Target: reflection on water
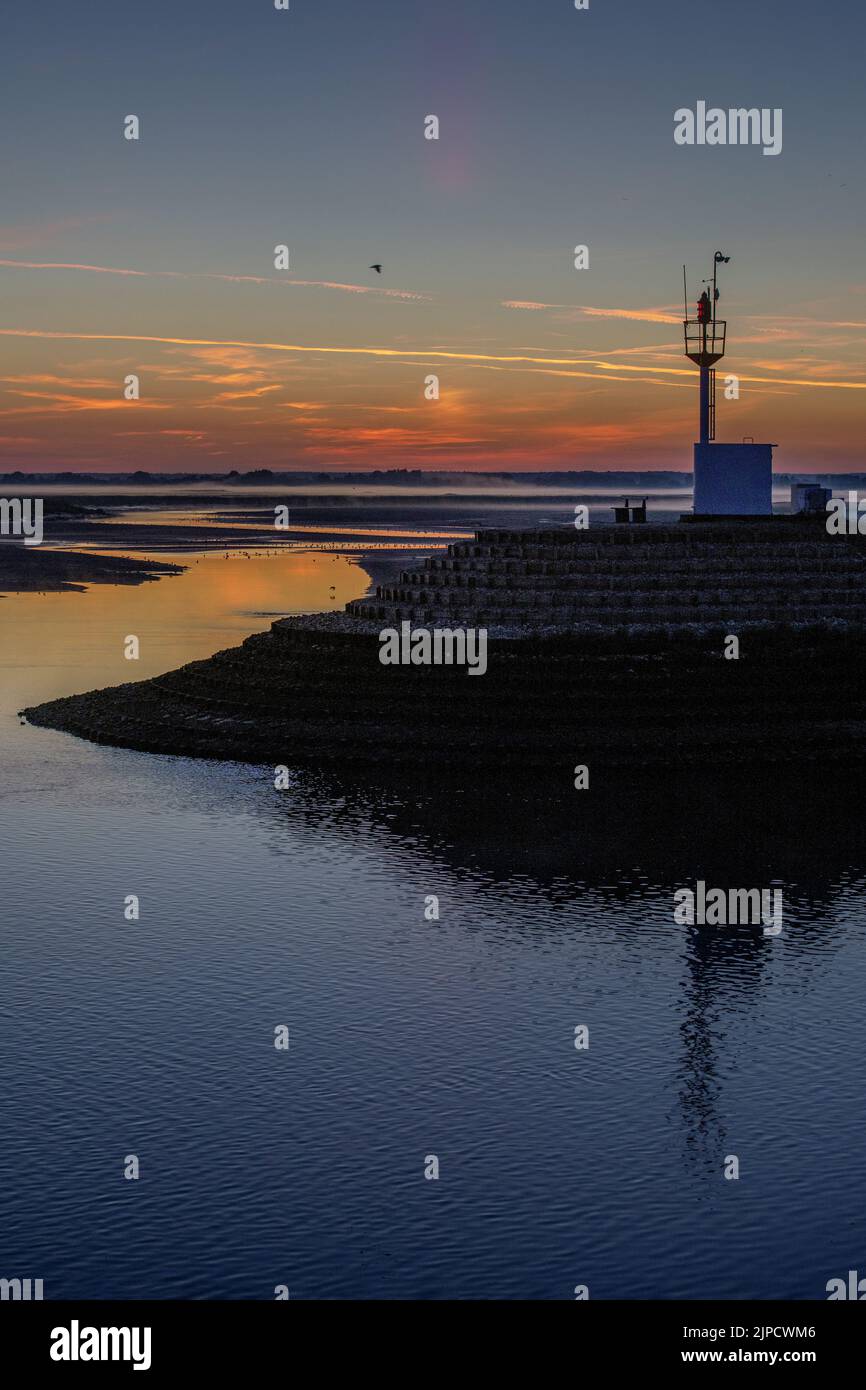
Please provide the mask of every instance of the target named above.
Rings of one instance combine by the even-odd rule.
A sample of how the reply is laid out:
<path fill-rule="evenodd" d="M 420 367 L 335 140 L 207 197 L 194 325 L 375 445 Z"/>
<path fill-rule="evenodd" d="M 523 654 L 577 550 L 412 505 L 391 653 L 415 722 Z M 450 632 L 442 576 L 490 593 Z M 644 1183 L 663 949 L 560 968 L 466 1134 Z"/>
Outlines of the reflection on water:
<path fill-rule="evenodd" d="M 265 509 L 260 512 L 247 510 L 242 513 L 243 519 L 232 519 L 231 514 L 224 510 L 147 508 L 126 510 L 116 516 L 106 518 L 102 524 L 124 527 L 177 527 L 223 531 L 249 531 L 251 526 L 258 523 L 263 531 L 274 533 L 274 511 Z M 277 537 L 282 540 L 286 535 L 305 534 L 318 536 L 331 535 L 386 539 L 393 542 L 404 540 L 443 541 L 472 538 L 473 531 L 426 528 L 370 527 L 361 523 L 351 526 L 300 523 L 282 527 Z"/>
<path fill-rule="evenodd" d="M 5 972 L 0 990 L 0 1116 L 4 1137 L 0 1207 L 6 1264 L 45 1279 L 46 1296 L 270 1296 L 281 1282 L 297 1297 L 566 1297 L 583 1281 L 594 1297 L 822 1297 L 826 1280 L 862 1262 L 866 1233 L 858 1180 L 865 1159 L 860 1041 L 864 970 L 863 832 L 856 788 L 809 771 L 748 781 L 740 774 L 627 780 L 582 793 L 533 784 L 463 785 L 458 769 L 433 768 L 412 781 L 298 774 L 288 792 L 276 792 L 269 769 L 124 753 L 18 724 L 14 711 L 29 702 L 163 670 L 236 641 L 284 613 L 345 602 L 365 591 L 366 576 L 346 559 L 289 552 L 273 558 L 203 558 L 183 575 L 138 587 L 1 600 Z M 699 879 L 724 886 L 784 885 L 785 927 L 777 940 L 750 928 L 675 927 L 672 892 Z M 122 638 L 141 635 L 142 662 L 122 661 Z M 123 1157 L 139 1154 L 142 1181 L 122 1182 Z M 427 1153 L 440 1155 L 440 1183 L 422 1179 Z M 126 894 L 141 896 L 141 921 L 123 920 Z M 273 1028 L 288 1024 L 290 1054 L 274 1052 Z M 726 1154 L 740 1157 L 740 1181 L 722 1179 Z M 574 1051 L 574 1028 L 590 1027 L 590 1050 Z M 439 897 L 439 921 L 424 920 L 428 895 Z"/>
<path fill-rule="evenodd" d="M 0 641 L 6 675 L 20 694 L 15 708 L 75 692 L 154 676 L 238 643 L 253 632 L 266 631 L 275 617 L 318 611 L 342 611 L 346 603 L 365 594 L 369 578 L 357 564 L 343 556 L 292 551 L 222 553 L 161 552 L 159 560 L 187 566 L 183 574 L 137 586 L 92 585 L 85 596 L 66 593 L 16 595 L 0 599 Z M 140 637 L 141 660 L 131 662 L 124 657 L 123 640 L 128 633 Z M 100 553 L 127 553 L 100 548 Z"/>

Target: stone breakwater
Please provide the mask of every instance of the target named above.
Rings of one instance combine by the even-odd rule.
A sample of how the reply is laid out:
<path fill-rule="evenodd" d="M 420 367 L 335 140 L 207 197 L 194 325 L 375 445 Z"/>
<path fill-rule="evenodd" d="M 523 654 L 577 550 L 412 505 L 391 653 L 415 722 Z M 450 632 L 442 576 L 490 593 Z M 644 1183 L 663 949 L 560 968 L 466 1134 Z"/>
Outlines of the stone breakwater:
<path fill-rule="evenodd" d="M 396 767 L 529 769 L 566 778 L 575 764 L 648 765 L 787 762 L 794 758 L 834 762 L 866 759 L 866 551 L 857 538 L 830 538 L 822 526 L 774 523 L 592 528 L 585 532 L 482 532 L 348 606 L 345 614 L 283 619 L 238 646 L 154 679 L 54 701 L 24 712 L 32 723 L 62 729 L 98 742 L 157 752 L 303 766 L 387 765 Z M 379 632 L 407 620 L 415 624 L 464 624 L 489 630 L 488 669 L 482 678 L 469 681 L 460 666 L 383 666 L 379 660 Z M 739 635 L 740 659 L 725 659 L 725 638 Z"/>

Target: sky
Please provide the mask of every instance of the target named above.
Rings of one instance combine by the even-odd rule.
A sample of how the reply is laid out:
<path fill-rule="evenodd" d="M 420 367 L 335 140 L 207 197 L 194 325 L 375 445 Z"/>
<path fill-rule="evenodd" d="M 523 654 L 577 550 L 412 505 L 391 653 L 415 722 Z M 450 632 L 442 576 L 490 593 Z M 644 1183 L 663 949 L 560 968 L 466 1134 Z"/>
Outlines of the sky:
<path fill-rule="evenodd" d="M 232 469 L 689 470 L 697 425 L 696 371 L 682 355 L 683 263 L 694 300 L 719 248 L 732 259 L 721 268 L 719 312 L 729 323 L 725 371 L 739 378 L 739 398 L 718 401 L 718 439 L 775 442 L 778 471 L 851 471 L 866 468 L 866 306 L 863 58 L 866 16 L 854 0 L 827 7 L 800 1 L 593 0 L 580 12 L 571 0 L 294 0 L 282 11 L 270 0 L 148 0 L 147 5 L 8 0 L 0 70 L 0 470 L 227 472 Z M 706 106 L 782 109 L 782 152 L 768 156 L 757 145 L 677 145 L 674 112 Z M 139 140 L 124 139 L 126 116 L 139 117 Z M 275 246 L 289 247 L 289 269 L 275 268 Z M 127 376 L 139 377 L 139 399 L 124 398 Z M 439 140 L 424 138 L 429 115 L 439 118 Z M 575 246 L 588 247 L 588 267 L 575 269 Z"/>

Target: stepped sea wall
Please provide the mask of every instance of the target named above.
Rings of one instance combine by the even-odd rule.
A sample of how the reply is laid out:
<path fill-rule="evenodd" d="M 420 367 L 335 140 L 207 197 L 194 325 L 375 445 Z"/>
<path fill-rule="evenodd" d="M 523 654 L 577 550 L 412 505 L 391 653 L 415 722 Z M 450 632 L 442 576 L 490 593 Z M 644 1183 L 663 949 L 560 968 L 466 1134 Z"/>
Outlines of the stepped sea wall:
<path fill-rule="evenodd" d="M 860 538 L 831 538 L 821 527 L 765 526 L 598 528 L 589 532 L 483 532 L 348 606 L 346 614 L 280 620 L 238 646 L 151 680 L 59 700 L 25 711 L 29 720 L 101 742 L 152 751 L 293 765 L 458 766 L 461 771 L 506 765 L 564 778 L 576 764 L 652 765 L 862 760 L 866 755 L 866 571 Z M 473 680 L 461 666 L 383 666 L 379 659 L 381 629 L 403 623 L 488 626 L 487 673 Z M 724 656 L 729 635 L 739 636 L 739 659 Z"/>

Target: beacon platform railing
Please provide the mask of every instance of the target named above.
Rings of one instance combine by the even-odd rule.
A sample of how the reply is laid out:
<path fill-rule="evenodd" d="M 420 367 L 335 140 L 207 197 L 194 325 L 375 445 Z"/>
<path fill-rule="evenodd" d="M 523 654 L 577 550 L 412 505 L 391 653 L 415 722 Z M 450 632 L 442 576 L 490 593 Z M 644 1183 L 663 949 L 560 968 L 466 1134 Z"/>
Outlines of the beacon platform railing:
<path fill-rule="evenodd" d="M 725 354 L 726 320 L 709 320 L 705 322 L 697 319 L 683 321 L 684 326 L 685 348 L 686 355 L 699 366 L 711 366 Z"/>

